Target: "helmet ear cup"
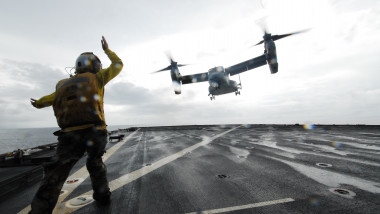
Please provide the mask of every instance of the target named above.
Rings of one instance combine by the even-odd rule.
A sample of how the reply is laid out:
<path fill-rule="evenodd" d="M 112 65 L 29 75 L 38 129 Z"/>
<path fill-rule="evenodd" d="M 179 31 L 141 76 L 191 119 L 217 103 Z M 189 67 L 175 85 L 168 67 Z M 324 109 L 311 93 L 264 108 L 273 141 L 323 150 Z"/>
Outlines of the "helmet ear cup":
<path fill-rule="evenodd" d="M 99 72 L 102 68 L 102 65 L 100 60 L 97 56 L 93 54 L 93 55 L 95 58 L 96 59 L 92 60 L 93 69 L 94 73 L 95 73 Z"/>

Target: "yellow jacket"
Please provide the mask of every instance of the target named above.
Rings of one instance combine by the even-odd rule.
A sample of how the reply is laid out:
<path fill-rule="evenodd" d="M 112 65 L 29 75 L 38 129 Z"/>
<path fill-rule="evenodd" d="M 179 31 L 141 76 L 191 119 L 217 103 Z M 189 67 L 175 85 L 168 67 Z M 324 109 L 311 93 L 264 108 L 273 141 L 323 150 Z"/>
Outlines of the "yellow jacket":
<path fill-rule="evenodd" d="M 96 74 L 97 82 L 98 80 L 99 89 L 98 93 L 100 102 L 103 103 L 104 90 L 104 86 L 111 80 L 120 73 L 123 67 L 123 64 L 121 59 L 113 52 L 109 49 L 108 48 L 105 52 L 111 61 L 111 65 L 107 68 L 106 69 L 102 69 L 98 72 Z M 52 105 L 55 98 L 55 93 L 57 92 L 53 92 L 52 94 L 41 97 L 40 99 L 35 102 L 35 106 L 38 108 L 42 108 L 47 107 Z M 63 129 L 64 132 L 78 130 L 86 128 L 91 127 L 91 125 L 83 125 L 81 126 L 71 127 L 64 130 Z M 104 129 L 105 127 L 106 126 L 102 127 L 98 128 Z M 64 81 L 63 79 L 59 82 Z"/>

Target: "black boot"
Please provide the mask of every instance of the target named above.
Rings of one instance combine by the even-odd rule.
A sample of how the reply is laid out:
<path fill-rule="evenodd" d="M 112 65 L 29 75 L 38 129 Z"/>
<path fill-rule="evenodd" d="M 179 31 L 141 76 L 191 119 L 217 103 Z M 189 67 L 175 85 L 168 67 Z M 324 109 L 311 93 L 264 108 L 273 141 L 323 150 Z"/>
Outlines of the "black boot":
<path fill-rule="evenodd" d="M 102 193 L 98 192 L 94 192 L 93 195 L 94 200 L 100 205 L 108 205 L 110 202 L 111 197 L 111 193 L 108 188 L 107 191 L 106 191 Z"/>

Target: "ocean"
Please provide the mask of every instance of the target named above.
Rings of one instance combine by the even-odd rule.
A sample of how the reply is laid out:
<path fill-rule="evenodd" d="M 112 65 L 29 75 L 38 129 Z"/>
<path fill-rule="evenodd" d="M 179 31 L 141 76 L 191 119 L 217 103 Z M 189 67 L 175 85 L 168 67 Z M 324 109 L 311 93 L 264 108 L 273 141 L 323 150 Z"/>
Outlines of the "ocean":
<path fill-rule="evenodd" d="M 53 135 L 53 132 L 58 130 L 59 128 L 55 127 L 51 128 L 31 128 L 9 129 L 0 129 L 0 154 L 11 152 L 18 149 L 23 149 L 32 148 L 38 146 L 57 142 L 57 136 Z M 108 131 L 109 131 L 131 127 L 130 125 L 118 125 L 114 126 L 107 126 Z"/>

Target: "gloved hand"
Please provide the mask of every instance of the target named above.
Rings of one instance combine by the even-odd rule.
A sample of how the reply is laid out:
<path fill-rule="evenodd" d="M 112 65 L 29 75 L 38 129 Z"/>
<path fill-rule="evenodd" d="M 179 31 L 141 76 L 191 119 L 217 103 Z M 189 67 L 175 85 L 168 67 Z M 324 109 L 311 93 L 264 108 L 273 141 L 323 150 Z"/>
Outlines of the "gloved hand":
<path fill-rule="evenodd" d="M 108 47 L 109 49 L 108 44 L 104 36 L 102 36 L 102 40 L 101 41 L 102 47 L 104 51 L 108 49 Z"/>

